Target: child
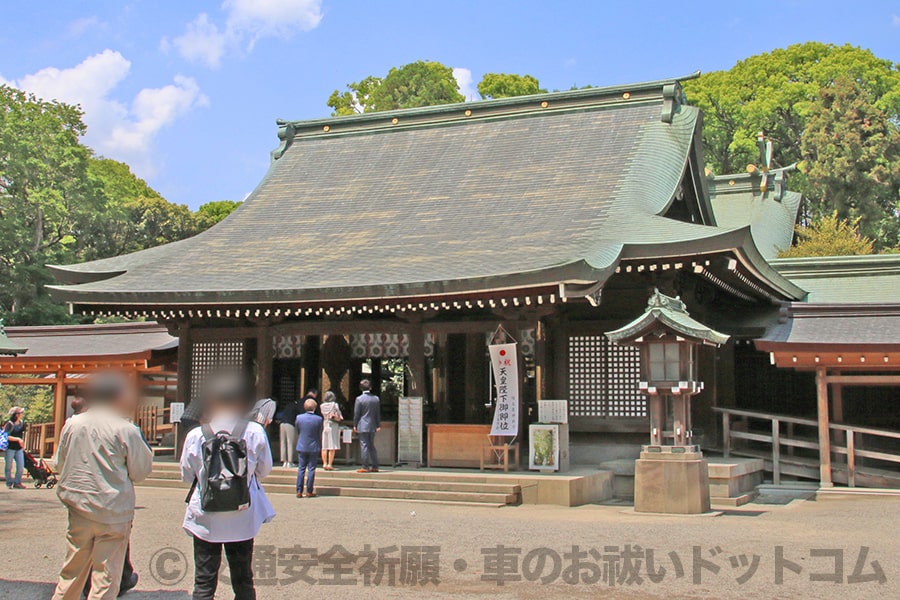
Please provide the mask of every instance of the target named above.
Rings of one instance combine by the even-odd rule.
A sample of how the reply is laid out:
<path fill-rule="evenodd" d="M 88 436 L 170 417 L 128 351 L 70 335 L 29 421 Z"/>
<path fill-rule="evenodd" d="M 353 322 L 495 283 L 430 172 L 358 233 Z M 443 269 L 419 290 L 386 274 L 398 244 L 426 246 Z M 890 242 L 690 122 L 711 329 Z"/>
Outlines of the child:
<path fill-rule="evenodd" d="M 230 571 L 231 582 L 236 600 L 252 600 L 256 598 L 251 567 L 254 540 L 262 524 L 273 520 L 275 513 L 258 481 L 269 474 L 273 466 L 271 452 L 266 434 L 260 423 L 245 420 L 250 403 L 250 397 L 242 377 L 221 374 L 208 382 L 202 396 L 205 426 L 195 428 L 187 434 L 181 459 L 182 481 L 196 484 L 189 495 L 183 526 L 187 533 L 193 537 L 195 572 L 193 600 L 212 600 L 215 596 L 223 546 Z M 249 488 L 249 505 L 233 510 L 204 510 L 203 506 L 210 491 L 207 464 L 211 464 L 209 457 L 204 461 L 204 444 L 208 444 L 210 434 L 220 436 L 242 431 L 240 437 L 246 444 L 246 477 Z"/>

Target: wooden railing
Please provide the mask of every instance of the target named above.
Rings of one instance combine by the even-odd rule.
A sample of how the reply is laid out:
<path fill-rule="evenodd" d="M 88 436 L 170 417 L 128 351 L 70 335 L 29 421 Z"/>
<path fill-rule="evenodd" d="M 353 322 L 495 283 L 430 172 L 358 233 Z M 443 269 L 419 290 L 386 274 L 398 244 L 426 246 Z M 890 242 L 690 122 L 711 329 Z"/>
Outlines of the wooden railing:
<path fill-rule="evenodd" d="M 723 436 L 723 454 L 726 458 L 732 454 L 762 457 L 771 465 L 774 484 L 779 485 L 784 472 L 802 477 L 818 479 L 812 459 L 819 461 L 818 422 L 814 420 L 775 414 L 734 409 L 714 408 L 722 416 Z M 831 423 L 829 427 L 831 438 L 831 452 L 844 458 L 843 462 L 832 462 L 833 478 L 837 481 L 845 481 L 849 487 L 856 487 L 860 474 L 859 468 L 863 462 L 880 461 L 894 465 L 900 464 L 900 432 L 887 430 Z M 873 467 L 871 471 L 900 479 L 900 472 L 884 471 Z"/>
<path fill-rule="evenodd" d="M 136 409 L 134 422 L 138 425 L 147 441 L 152 444 L 156 444 L 163 434 L 172 431 L 172 424 L 167 422 L 170 409 L 149 405 L 140 406 Z"/>
<path fill-rule="evenodd" d="M 26 432 L 25 445 L 28 452 L 41 458 L 48 458 L 52 452 L 51 448 L 54 446 L 55 438 L 55 423 L 38 423 L 36 424 L 28 424 Z"/>

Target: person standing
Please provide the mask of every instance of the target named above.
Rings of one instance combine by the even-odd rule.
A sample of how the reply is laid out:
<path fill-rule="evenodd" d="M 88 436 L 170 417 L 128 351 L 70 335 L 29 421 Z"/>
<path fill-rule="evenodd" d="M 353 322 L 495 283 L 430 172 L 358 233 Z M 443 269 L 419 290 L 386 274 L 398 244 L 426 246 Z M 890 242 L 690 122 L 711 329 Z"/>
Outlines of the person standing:
<path fill-rule="evenodd" d="M 280 419 L 280 456 L 283 468 L 292 468 L 296 462 L 297 456 L 296 446 L 297 444 L 297 431 L 295 423 L 297 416 L 303 412 L 303 404 L 298 398 L 292 398 L 282 411 Z M 314 389 L 310 389 L 306 397 L 315 399 L 318 392 Z"/>
<path fill-rule="evenodd" d="M 321 412 L 323 420 L 322 445 L 322 451 L 323 469 L 327 471 L 334 471 L 333 464 L 336 451 L 340 449 L 340 424 L 343 418 L 340 408 L 336 400 L 336 396 L 332 391 L 328 391 L 325 395 L 324 400 L 321 406 Z"/>
<path fill-rule="evenodd" d="M 208 380 L 201 395 L 204 425 L 191 430 L 186 437 L 180 463 L 182 480 L 193 485 L 189 494 L 182 528 L 193 538 L 195 574 L 192 599 L 197 600 L 211 600 L 215 598 L 223 549 L 228 563 L 231 584 L 236 600 L 254 600 L 256 596 L 252 568 L 254 540 L 263 524 L 271 521 L 276 515 L 259 481 L 272 471 L 272 457 L 268 439 L 261 423 L 245 419 L 251 399 L 246 383 L 239 374 L 224 374 Z M 247 504 L 224 510 L 219 506 L 213 509 L 206 502 L 214 503 L 217 493 L 230 492 L 229 486 L 214 487 L 211 483 L 223 475 L 238 475 L 228 469 L 236 469 L 245 480 L 239 483 L 246 486 Z M 239 445 L 246 461 L 246 470 L 240 465 L 225 466 L 221 452 L 225 444 L 234 449 L 231 439 Z"/>
<path fill-rule="evenodd" d="M 380 398 L 371 392 L 371 382 L 365 379 L 360 382 L 361 395 L 356 398 L 354 409 L 354 428 L 358 435 L 361 453 L 362 467 L 356 472 L 363 473 L 373 473 L 379 471 L 377 451 L 375 447 L 375 434 L 381 430 Z"/>
<path fill-rule="evenodd" d="M 323 418 L 315 413 L 317 406 L 316 400 L 308 397 L 304 404 L 305 412 L 297 417 L 295 422 L 298 433 L 297 451 L 298 455 L 297 498 L 304 497 L 303 493 L 305 476 L 306 497 L 315 497 L 314 485 L 315 471 L 319 454 L 321 450 L 321 443 L 323 428 Z"/>
<path fill-rule="evenodd" d="M 24 466 L 24 442 L 26 427 L 24 420 L 24 411 L 23 407 L 13 406 L 8 413 L 8 422 L 3 426 L 8 438 L 8 447 L 5 452 L 5 482 L 8 489 L 24 489 L 22 481 Z M 15 476 L 11 469 L 15 463 Z"/>
<path fill-rule="evenodd" d="M 137 405 L 137 391 L 124 375 L 106 374 L 97 376 L 88 384 L 88 411 L 70 418 L 63 428 L 55 458 L 56 468 L 59 473 L 58 496 L 68 510 L 67 553 L 52 600 L 77 600 L 81 595 L 87 576 L 91 578 L 90 600 L 108 600 L 118 595 L 135 511 L 134 483 L 144 480 L 152 471 L 152 452 L 137 427 L 128 420 Z"/>

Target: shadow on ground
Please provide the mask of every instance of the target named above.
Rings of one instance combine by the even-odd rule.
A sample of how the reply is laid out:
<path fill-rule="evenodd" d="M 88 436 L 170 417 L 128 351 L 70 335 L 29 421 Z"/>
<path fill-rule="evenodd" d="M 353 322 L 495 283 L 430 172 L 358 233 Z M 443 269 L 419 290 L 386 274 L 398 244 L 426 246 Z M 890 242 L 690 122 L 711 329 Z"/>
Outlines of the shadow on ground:
<path fill-rule="evenodd" d="M 26 581 L 0 579 L 0 600 L 46 600 L 52 596 L 54 589 L 54 584 Z M 185 591 L 159 590 L 152 591 L 148 590 L 134 590 L 122 597 L 132 600 L 189 600 L 190 594 Z"/>

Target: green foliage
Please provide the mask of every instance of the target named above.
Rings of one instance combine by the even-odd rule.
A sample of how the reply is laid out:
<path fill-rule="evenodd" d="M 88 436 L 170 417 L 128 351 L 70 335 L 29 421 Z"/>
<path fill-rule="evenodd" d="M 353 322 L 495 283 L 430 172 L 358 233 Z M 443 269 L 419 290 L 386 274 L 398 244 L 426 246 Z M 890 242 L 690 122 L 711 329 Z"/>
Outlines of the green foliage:
<path fill-rule="evenodd" d="M 170 203 L 144 181 L 134 175 L 126 164 L 96 156 L 79 141 L 86 129 L 79 108 L 56 102 L 48 102 L 7 86 L 0 86 L 0 317 L 15 325 L 61 324 L 76 322 L 64 306 L 51 301 L 44 288 L 55 282 L 45 265 L 72 263 L 118 255 L 186 238 L 218 222 L 238 204 L 226 201 L 210 203 L 193 214 L 186 206 Z"/>
<path fill-rule="evenodd" d="M 349 83 L 345 92 L 334 90 L 326 104 L 334 109 L 333 116 L 343 116 L 376 111 L 372 99 L 372 93 L 382 84 L 382 78 L 369 76 L 359 82 Z"/>
<path fill-rule="evenodd" d="M 779 253 L 780 258 L 791 258 L 821 256 L 842 256 L 865 255 L 874 253 L 873 241 L 860 235 L 858 224 L 858 220 L 852 222 L 838 217 L 837 213 L 833 213 L 814 222 L 805 227 L 798 226 L 796 230 L 799 242 L 797 244 Z"/>
<path fill-rule="evenodd" d="M 837 212 L 843 218 L 859 218 L 863 234 L 876 238 L 879 249 L 897 245 L 897 171 L 890 163 L 897 160 L 894 141 L 900 121 L 900 71 L 892 61 L 879 58 L 864 48 L 809 42 L 746 58 L 729 70 L 709 73 L 683 84 L 689 100 L 705 111 L 703 138 L 708 165 L 717 173 L 736 173 L 759 160 L 756 137 L 763 130 L 775 144 L 778 166 L 803 162 L 811 167 L 791 178 L 791 188 L 804 194 L 807 200 L 803 216 L 805 223 Z M 842 149 L 843 137 L 864 123 L 867 129 Z M 865 184 L 851 193 L 848 186 L 861 182 Z M 850 112 L 842 114 L 843 107 L 850 107 Z"/>
<path fill-rule="evenodd" d="M 89 150 L 78 142 L 85 130 L 80 109 L 56 102 L 46 102 L 9 86 L 0 86 L 0 305 L 12 312 L 11 323 L 19 323 L 22 313 L 28 318 L 54 318 L 61 315 L 46 305 L 42 298 L 44 284 L 49 280 L 43 265 L 70 257 L 78 235 L 102 208 L 87 177 Z M 32 303 L 30 314 L 25 308 Z"/>
<path fill-rule="evenodd" d="M 391 69 L 385 77 L 370 76 L 358 82 L 348 84 L 346 91 L 335 90 L 329 98 L 327 103 L 333 110 L 333 116 L 337 116 L 462 102 L 466 99 L 461 94 L 451 68 L 435 61 L 419 61 Z"/>
<path fill-rule="evenodd" d="M 198 230 L 202 231 L 211 227 L 221 221 L 228 216 L 242 204 L 242 202 L 226 200 L 205 203 L 199 207 L 195 214 L 196 223 Z"/>
<path fill-rule="evenodd" d="M 546 90 L 541 88 L 538 79 L 530 75 L 525 75 L 494 73 L 489 73 L 484 75 L 477 87 L 479 94 L 485 99 L 493 99 L 528 95 L 542 93 L 546 93 Z"/>
<path fill-rule="evenodd" d="M 843 77 L 821 91 L 819 101 L 811 110 L 801 143 L 808 180 L 811 210 L 814 215 L 834 210 L 838 218 L 852 220 L 865 232 L 875 237 L 877 248 L 897 246 L 898 237 L 898 216 L 900 208 L 900 130 L 884 110 L 880 109 L 870 90 L 855 80 Z"/>
<path fill-rule="evenodd" d="M 14 406 L 20 406 L 26 409 L 24 417 L 27 423 L 45 423 L 53 421 L 53 410 L 54 398 L 53 387 L 46 385 L 2 385 L 2 378 L 0 378 L 0 419 L 5 423 L 8 418 L 8 410 Z"/>

